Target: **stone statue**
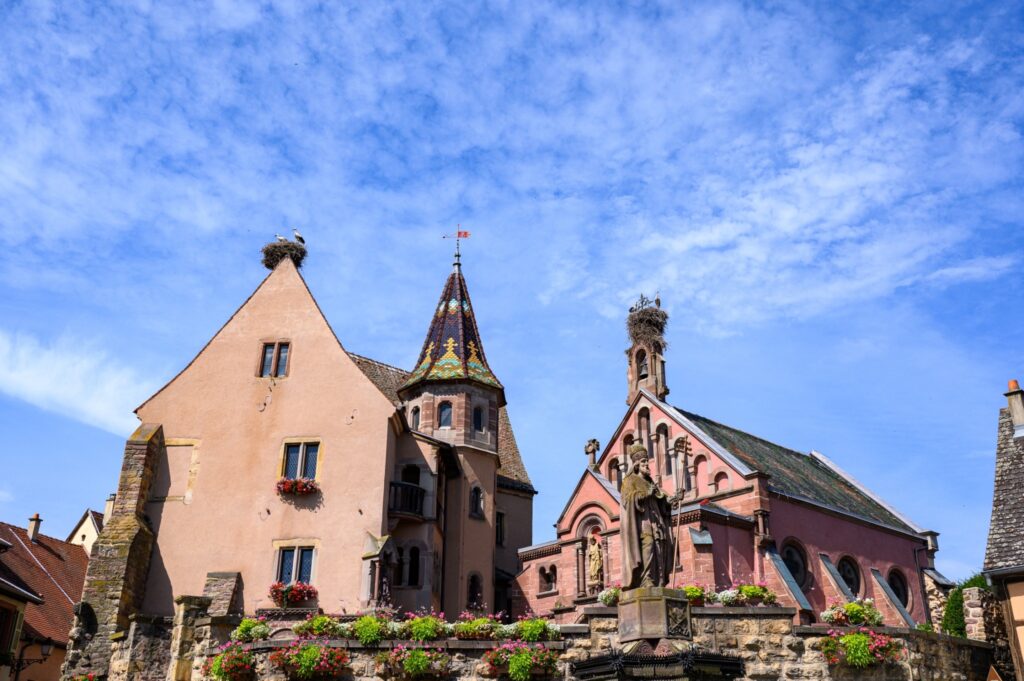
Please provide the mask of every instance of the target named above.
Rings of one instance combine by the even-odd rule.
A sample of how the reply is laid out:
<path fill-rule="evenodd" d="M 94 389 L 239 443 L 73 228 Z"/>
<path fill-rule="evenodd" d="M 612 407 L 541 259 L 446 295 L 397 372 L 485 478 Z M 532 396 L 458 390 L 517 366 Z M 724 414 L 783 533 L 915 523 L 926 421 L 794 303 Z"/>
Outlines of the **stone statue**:
<path fill-rule="evenodd" d="M 588 592 L 592 594 L 596 593 L 602 589 L 604 584 L 604 564 L 601 544 L 596 535 L 591 535 L 589 542 L 587 557 L 588 566 L 587 575 L 587 584 Z"/>
<path fill-rule="evenodd" d="M 589 464 L 592 468 L 596 466 L 596 456 L 600 449 L 600 444 L 598 440 L 591 438 L 586 444 L 584 450 L 588 456 Z"/>
<path fill-rule="evenodd" d="M 644 444 L 631 445 L 629 452 L 631 463 L 629 472 L 621 484 L 621 500 L 622 588 L 629 589 L 640 587 L 663 587 L 668 585 L 673 564 L 673 540 L 670 526 L 671 518 L 671 500 L 657 485 L 650 474 L 648 453 Z"/>

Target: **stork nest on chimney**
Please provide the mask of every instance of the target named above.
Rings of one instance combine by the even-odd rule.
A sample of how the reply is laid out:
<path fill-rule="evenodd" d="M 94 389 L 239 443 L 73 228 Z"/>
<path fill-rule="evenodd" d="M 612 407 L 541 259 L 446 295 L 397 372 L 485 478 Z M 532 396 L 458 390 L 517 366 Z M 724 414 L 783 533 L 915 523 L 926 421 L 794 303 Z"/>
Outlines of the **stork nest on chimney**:
<path fill-rule="evenodd" d="M 276 241 L 265 245 L 262 250 L 263 255 L 262 263 L 267 269 L 272 270 L 285 258 L 291 258 L 297 268 L 301 267 L 304 259 L 308 253 L 304 245 L 291 241 L 280 242 Z"/>
<path fill-rule="evenodd" d="M 642 344 L 663 350 L 668 346 L 664 339 L 664 334 L 668 318 L 668 313 L 658 307 L 649 306 L 632 312 L 628 315 L 626 325 L 630 340 L 635 344 Z"/>

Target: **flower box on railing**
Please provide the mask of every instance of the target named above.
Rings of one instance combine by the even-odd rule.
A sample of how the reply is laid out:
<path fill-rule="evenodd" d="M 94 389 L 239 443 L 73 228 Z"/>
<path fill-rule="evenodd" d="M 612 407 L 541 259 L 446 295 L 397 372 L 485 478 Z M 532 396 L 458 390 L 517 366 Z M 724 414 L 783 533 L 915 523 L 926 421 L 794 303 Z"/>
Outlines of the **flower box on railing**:
<path fill-rule="evenodd" d="M 321 490 L 316 480 L 311 478 L 280 478 L 276 484 L 276 490 L 279 495 L 303 496 L 315 494 L 319 493 Z"/>

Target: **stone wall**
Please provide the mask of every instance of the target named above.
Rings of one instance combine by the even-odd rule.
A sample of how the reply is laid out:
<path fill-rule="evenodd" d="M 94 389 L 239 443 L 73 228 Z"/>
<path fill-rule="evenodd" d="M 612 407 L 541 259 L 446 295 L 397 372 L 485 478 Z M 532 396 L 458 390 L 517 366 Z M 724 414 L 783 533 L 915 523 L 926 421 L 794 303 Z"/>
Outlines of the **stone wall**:
<path fill-rule="evenodd" d="M 89 675 L 106 676 L 117 655 L 135 655 L 124 649 L 126 637 L 131 639 L 137 623 L 133 618 L 138 614 L 150 564 L 154 535 L 145 517 L 144 508 L 149 495 L 157 461 L 165 447 L 162 426 L 143 423 L 126 442 L 118 488 L 111 516 L 94 544 L 83 589 L 82 601 L 75 607 L 75 618 L 69 637 L 69 648 L 62 674 L 64 678 Z"/>
<path fill-rule="evenodd" d="M 1008 635 L 1000 604 L 991 591 L 982 588 L 972 587 L 963 590 L 965 620 L 967 637 L 974 640 L 985 641 L 993 646 L 993 662 L 1004 679 L 1014 678 L 1013 664 Z"/>

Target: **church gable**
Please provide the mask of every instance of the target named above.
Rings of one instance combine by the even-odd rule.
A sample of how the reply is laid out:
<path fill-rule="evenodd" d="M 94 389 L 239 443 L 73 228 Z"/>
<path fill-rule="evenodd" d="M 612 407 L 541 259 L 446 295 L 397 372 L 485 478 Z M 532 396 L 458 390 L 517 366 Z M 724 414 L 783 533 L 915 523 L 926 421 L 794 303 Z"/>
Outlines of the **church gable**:
<path fill-rule="evenodd" d="M 559 537 L 574 532 L 582 522 L 592 516 L 598 517 L 606 530 L 618 521 L 620 502 L 617 490 L 610 482 L 594 471 L 587 469 L 581 477 L 556 523 L 556 532 Z"/>

